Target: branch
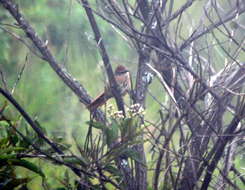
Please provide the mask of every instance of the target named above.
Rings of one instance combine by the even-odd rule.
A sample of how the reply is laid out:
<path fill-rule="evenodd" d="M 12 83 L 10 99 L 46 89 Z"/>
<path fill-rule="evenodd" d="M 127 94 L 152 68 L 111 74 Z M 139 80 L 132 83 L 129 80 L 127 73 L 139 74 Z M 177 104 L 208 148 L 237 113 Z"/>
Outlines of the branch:
<path fill-rule="evenodd" d="M 0 89 L 0 93 L 13 105 L 24 118 L 33 129 L 40 137 L 41 138 L 49 144 L 57 153 L 62 154 L 64 153 L 52 142 L 45 136 L 41 130 L 37 125 L 31 118 L 27 113 L 19 104 L 12 96 L 12 95 L 7 92 L 1 88 Z"/>
<path fill-rule="evenodd" d="M 119 110 L 122 110 L 124 115 L 125 115 L 124 105 L 119 88 L 116 82 L 113 72 L 110 62 L 110 60 L 104 45 L 103 40 L 102 38 L 97 24 L 91 8 L 87 0 L 81 0 L 83 6 L 85 10 L 90 23 L 92 29 L 94 33 L 95 39 L 97 43 L 98 49 L 99 47 L 99 52 L 102 58 L 107 74 L 109 81 L 110 87 L 112 91 L 112 93 L 116 100 L 117 105 Z"/>
<path fill-rule="evenodd" d="M 23 39 L 15 33 L 14 33 L 9 30 L 5 29 L 5 28 L 0 26 L 0 29 L 11 35 L 13 37 L 22 43 L 35 55 L 41 59 L 43 59 L 33 48 L 32 46 L 31 46 Z"/>
<path fill-rule="evenodd" d="M 143 17 L 144 22 L 145 21 L 148 21 L 148 16 L 150 11 L 148 10 L 150 10 L 149 7 L 148 2 L 145 0 L 138 0 L 138 2 L 137 2 L 139 6 L 140 11 Z"/>
<path fill-rule="evenodd" d="M 191 7 L 193 3 L 195 0 L 189 0 L 184 4 L 175 12 L 166 19 L 162 25 L 163 28 L 165 25 L 167 25 L 173 20 L 179 16 L 190 7 Z"/>
<path fill-rule="evenodd" d="M 227 13 L 227 16 L 222 19 L 211 25 L 205 29 L 201 31 L 194 31 L 190 37 L 180 46 L 180 50 L 182 50 L 188 46 L 189 46 L 190 43 L 194 41 L 211 31 L 229 21 L 236 17 L 238 15 L 240 15 L 244 13 L 245 11 L 245 6 L 241 4 L 241 7 L 238 7 L 237 10 Z"/>
<path fill-rule="evenodd" d="M 239 178 L 241 182 L 245 185 L 245 178 L 243 176 L 243 174 L 242 174 L 236 169 L 234 165 L 231 167 L 231 171 L 233 171 L 238 178 Z"/>
<path fill-rule="evenodd" d="M 87 0 L 81 0 L 83 6 L 85 10 L 95 37 L 96 42 L 104 64 L 109 80 L 110 87 L 113 95 L 115 97 L 118 109 L 123 111 L 124 116 L 125 115 L 124 104 L 123 99 L 122 99 L 118 84 L 116 82 L 112 69 L 110 62 L 110 60 L 105 48 L 99 29 L 92 11 L 89 4 Z M 119 158 L 116 161 L 117 165 L 119 169 L 122 173 L 124 177 L 124 181 L 127 186 L 128 189 L 134 189 L 134 182 L 133 177 L 131 174 L 131 170 L 129 166 L 122 166 L 122 160 L 123 159 Z"/>
<path fill-rule="evenodd" d="M 20 135 L 22 139 L 33 147 L 35 151 L 39 152 L 40 153 L 45 156 L 46 156 L 47 159 L 51 160 L 55 163 L 56 163 L 67 166 L 68 167 L 78 176 L 81 176 L 81 172 L 85 173 L 86 175 L 90 176 L 92 175 L 88 172 L 84 170 L 80 169 L 79 169 L 75 167 L 71 164 L 66 162 L 64 162 L 60 159 L 57 159 L 52 156 L 51 156 L 47 153 L 44 151 L 40 149 L 40 147 L 31 142 L 28 138 L 23 135 L 17 128 L 13 126 L 10 120 L 8 119 L 3 115 L 2 114 L 1 118 L 8 122 L 8 124 L 12 127 L 14 131 Z M 58 156 L 62 156 L 64 155 L 60 155 Z M 18 159 L 18 154 L 17 157 Z"/>
<path fill-rule="evenodd" d="M 242 118 L 243 116 L 244 118 L 245 109 L 245 105 L 244 105 L 241 107 L 240 114 L 238 112 L 238 115 L 234 117 L 234 118 L 229 125 L 224 133 L 224 137 L 219 139 L 214 147 L 216 147 L 216 151 L 212 160 L 210 164 L 208 165 L 206 174 L 204 178 L 204 181 L 202 185 L 201 190 L 206 190 L 208 187 L 212 177 L 212 175 L 219 161 L 223 154 L 225 147 L 229 141 L 233 139 L 233 138 L 232 134 L 234 133 Z"/>
<path fill-rule="evenodd" d="M 75 79 L 63 68 L 59 65 L 53 56 L 48 48 L 46 43 L 43 42 L 29 23 L 23 16 L 20 12 L 17 5 L 15 4 L 10 0 L 0 0 L 0 2 L 3 6 L 3 7 L 9 11 L 9 12 L 15 19 L 18 23 L 20 27 L 26 34 L 37 48 L 42 55 L 43 59 L 48 62 L 51 67 L 61 79 L 77 96 L 82 103 L 86 105 L 90 104 L 91 100 L 90 96 L 87 93 L 83 86 Z M 104 115 L 103 113 L 97 110 L 95 113 L 96 119 L 101 121 L 105 121 Z"/>

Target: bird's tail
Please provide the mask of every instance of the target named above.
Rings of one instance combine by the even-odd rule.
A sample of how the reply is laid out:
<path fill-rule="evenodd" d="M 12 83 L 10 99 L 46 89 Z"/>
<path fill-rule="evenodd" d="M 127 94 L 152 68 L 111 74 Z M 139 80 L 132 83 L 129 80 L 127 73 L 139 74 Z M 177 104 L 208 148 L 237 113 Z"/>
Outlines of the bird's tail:
<path fill-rule="evenodd" d="M 86 107 L 91 111 L 94 111 L 96 109 L 100 106 L 101 106 L 106 103 L 107 100 L 111 98 L 112 97 L 108 95 L 103 92 L 102 94 L 101 94 Z"/>

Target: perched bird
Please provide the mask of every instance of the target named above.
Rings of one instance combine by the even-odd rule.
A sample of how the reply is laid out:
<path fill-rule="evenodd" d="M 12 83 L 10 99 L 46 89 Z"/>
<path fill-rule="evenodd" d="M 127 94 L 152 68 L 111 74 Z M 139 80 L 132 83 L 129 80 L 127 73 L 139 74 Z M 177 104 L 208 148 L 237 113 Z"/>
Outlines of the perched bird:
<path fill-rule="evenodd" d="M 120 65 L 116 67 L 115 72 L 115 79 L 118 85 L 122 96 L 126 95 L 126 93 L 129 93 L 131 89 L 131 83 L 130 74 L 127 68 L 121 65 Z M 109 83 L 105 88 L 104 92 L 102 93 L 86 107 L 91 111 L 93 111 L 96 109 L 100 106 L 106 103 L 106 101 L 112 97 L 113 97 L 111 89 L 109 85 Z"/>

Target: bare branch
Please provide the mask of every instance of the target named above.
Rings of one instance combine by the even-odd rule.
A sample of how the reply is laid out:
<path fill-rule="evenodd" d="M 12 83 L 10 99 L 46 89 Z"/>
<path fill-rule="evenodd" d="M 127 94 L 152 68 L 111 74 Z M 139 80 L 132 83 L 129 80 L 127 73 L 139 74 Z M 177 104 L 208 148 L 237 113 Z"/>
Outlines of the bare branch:
<path fill-rule="evenodd" d="M 124 105 L 119 88 L 116 82 L 113 72 L 110 62 L 110 60 L 105 48 L 102 37 L 100 33 L 99 29 L 94 17 L 93 13 L 87 0 L 81 0 L 83 6 L 85 10 L 90 23 L 92 29 L 94 33 L 95 39 L 97 43 L 98 48 L 102 58 L 109 80 L 110 87 L 112 90 L 112 94 L 113 94 L 115 98 L 117 103 L 118 109 L 123 111 L 124 115 L 125 115 Z"/>
<path fill-rule="evenodd" d="M 10 0 L 1 0 L 0 3 L 9 11 L 11 15 L 15 18 L 19 25 L 26 34 L 29 39 L 30 37 L 30 39 L 40 52 L 42 54 L 44 61 L 45 59 L 56 73 L 62 80 L 78 97 L 80 101 L 86 105 L 88 105 L 91 101 L 91 99 L 82 85 L 75 79 L 63 68 L 58 64 L 48 48 L 46 43 L 41 40 L 41 39 L 19 11 L 18 6 L 15 4 Z M 104 116 L 102 112 L 98 111 L 97 110 L 95 114 L 97 119 L 102 121 L 104 120 Z"/>

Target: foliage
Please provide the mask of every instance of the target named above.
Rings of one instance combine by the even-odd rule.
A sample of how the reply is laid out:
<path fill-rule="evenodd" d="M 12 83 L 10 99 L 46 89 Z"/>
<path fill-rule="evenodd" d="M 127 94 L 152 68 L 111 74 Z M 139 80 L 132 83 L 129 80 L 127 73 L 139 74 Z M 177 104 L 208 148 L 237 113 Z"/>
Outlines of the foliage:
<path fill-rule="evenodd" d="M 233 1 L 227 0 L 188 1 L 184 2 L 171 0 L 167 1 L 109 1 L 105 0 L 95 1 L 50 0 L 28 1 L 12 1 L 18 4 L 17 8 L 24 16 L 22 20 L 28 21 L 37 33 L 33 39 L 25 33 L 31 29 L 24 27 L 9 15 L 7 10 L 0 6 L 0 89 L 14 98 L 28 115 L 33 123 L 27 120 L 16 106 L 6 103 L 6 97 L 0 96 L 0 189 L 64 189 L 68 190 L 93 189 L 188 189 L 207 189 L 212 185 L 216 187 L 244 188 L 244 162 L 243 147 L 245 102 L 244 95 L 244 30 L 245 8 L 242 0 Z M 103 90 L 106 82 L 107 65 L 114 67 L 120 63 L 127 65 L 131 71 L 134 88 L 130 95 L 130 101 L 126 100 L 125 106 L 130 105 L 125 115 L 109 106 L 107 112 L 89 113 L 86 108 L 91 100 L 87 93 L 93 96 Z M 63 76 L 72 76 L 70 81 L 64 83 L 50 63 L 57 62 Z M 39 50 L 44 47 L 54 56 L 52 61 Z M 86 97 L 79 95 L 75 97 L 74 89 L 83 89 Z M 34 45 L 37 36 L 44 42 L 42 46 Z M 94 31 L 97 23 L 101 36 Z M 90 15 L 85 11 L 91 6 L 92 10 Z M 98 114 L 105 116 L 103 120 L 97 118 Z M 95 22 L 91 22 L 91 16 L 96 16 Z M 147 109 L 147 114 L 143 115 L 143 107 Z M 101 44 L 106 47 L 103 54 Z M 95 41 L 94 34 L 100 37 Z M 107 53 L 110 60 L 104 59 Z M 1 5 L 7 0 L 0 0 Z M 69 89 L 70 85 L 77 87 Z M 39 134 L 33 131 L 41 130 Z"/>
<path fill-rule="evenodd" d="M 21 167 L 35 173 L 40 176 L 44 179 L 46 177 L 40 167 L 26 159 L 21 158 L 21 154 L 27 154 L 31 149 L 29 145 L 26 140 L 21 139 L 16 133 L 14 129 L 15 126 L 12 123 L 12 121 L 0 120 L 0 132 L 1 136 L 0 141 L 0 183 L 1 189 L 5 190 L 10 189 L 17 189 L 21 190 L 28 189 L 27 184 L 33 179 L 29 177 L 19 177 L 15 171 L 17 167 Z"/>
<path fill-rule="evenodd" d="M 24 171 L 18 167 L 24 168 L 38 175 L 42 178 L 42 185 L 45 189 L 50 187 L 50 179 L 47 180 L 46 176 L 47 170 L 43 171 L 46 167 L 37 164 L 37 158 L 42 164 L 42 159 L 48 161 L 50 166 L 54 168 L 56 164 L 60 165 L 71 165 L 87 173 L 77 180 L 73 177 L 71 178 L 67 169 L 62 178 L 57 179 L 62 186 L 55 189 L 64 189 L 69 190 L 89 187 L 93 189 L 100 189 L 104 186 L 125 186 L 121 182 L 122 175 L 117 168 L 116 161 L 118 158 L 122 158 L 119 164 L 126 165 L 130 163 L 128 158 L 140 162 L 139 155 L 134 151 L 132 147 L 141 141 L 137 140 L 139 135 L 144 131 L 136 131 L 137 127 L 140 123 L 139 120 L 143 113 L 137 104 L 129 109 L 127 118 L 122 118 L 121 112 L 114 111 L 110 108 L 108 120 L 107 124 L 94 121 L 87 122 L 90 126 L 87 134 L 85 143 L 81 146 L 75 133 L 73 136 L 75 141 L 78 154 L 69 154 L 71 147 L 64 142 L 63 136 L 56 136 L 52 138 L 53 142 L 62 150 L 68 154 L 59 156 L 46 144 L 44 140 L 31 131 L 26 126 L 25 131 L 19 131 L 20 119 L 14 122 L 8 119 L 3 115 L 0 124 L 0 132 L 1 136 L 0 147 L 0 180 L 2 189 L 29 189 L 29 186 L 36 177 L 28 175 L 27 177 L 18 175 Z M 45 156 L 40 155 L 34 147 L 38 147 Z M 96 132 L 97 136 L 92 134 L 94 129 L 102 131 L 100 133 Z M 36 122 L 45 135 L 47 134 L 37 121 Z M 1 111 L 4 111 L 9 106 L 6 104 Z M 99 167 L 100 174 L 97 173 Z M 62 164 L 58 164 L 60 161 Z"/>

